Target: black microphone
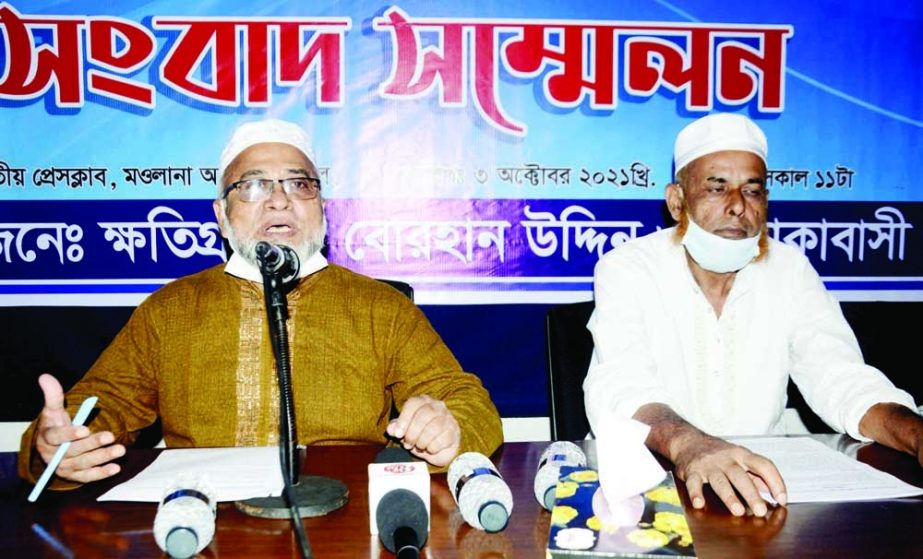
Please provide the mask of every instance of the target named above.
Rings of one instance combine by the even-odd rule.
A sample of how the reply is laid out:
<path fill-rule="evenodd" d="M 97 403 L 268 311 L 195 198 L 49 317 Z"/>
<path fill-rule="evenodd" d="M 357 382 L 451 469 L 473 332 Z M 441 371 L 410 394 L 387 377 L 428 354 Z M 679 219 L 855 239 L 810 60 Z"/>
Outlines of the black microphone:
<path fill-rule="evenodd" d="M 284 245 L 275 245 L 265 241 L 259 241 L 255 248 L 260 271 L 262 275 L 281 274 L 283 282 L 287 282 L 297 277 L 300 267 L 300 262 L 298 256 L 292 248 Z"/>
<path fill-rule="evenodd" d="M 386 493 L 380 500 L 376 509 L 377 525 L 380 539 L 386 548 L 397 555 L 398 559 L 414 559 L 419 557 L 420 550 L 424 545 L 428 536 L 429 515 L 422 499 L 415 493 L 407 489 L 395 489 Z"/>
<path fill-rule="evenodd" d="M 369 466 L 369 498 L 370 528 L 372 535 L 377 534 L 385 548 L 401 559 L 412 559 L 417 558 L 428 537 L 429 521 L 430 477 L 427 465 L 416 459 L 402 447 L 384 448 Z"/>
<path fill-rule="evenodd" d="M 406 463 L 418 461 L 410 452 L 402 447 L 399 447 L 387 447 L 378 452 L 373 462 L 377 464 L 396 463 Z"/>

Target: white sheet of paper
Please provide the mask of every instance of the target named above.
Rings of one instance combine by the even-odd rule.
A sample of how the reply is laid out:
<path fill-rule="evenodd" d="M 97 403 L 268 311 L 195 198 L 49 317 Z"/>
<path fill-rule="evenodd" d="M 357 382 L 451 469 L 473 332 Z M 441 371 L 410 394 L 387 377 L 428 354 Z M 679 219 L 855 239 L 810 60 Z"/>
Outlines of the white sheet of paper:
<path fill-rule="evenodd" d="M 132 479 L 118 485 L 99 497 L 97 501 L 130 501 L 159 502 L 169 484 L 181 474 L 193 472 L 205 475 L 214 489 L 216 501 L 233 501 L 256 497 L 279 496 L 283 486 L 278 447 L 247 447 L 243 448 L 198 448 L 165 450 L 146 468 Z"/>
<path fill-rule="evenodd" d="M 602 423 L 606 427 L 596 434 L 596 450 L 600 487 L 610 506 L 615 506 L 623 500 L 637 495 L 653 487 L 665 477 L 666 473 L 645 445 L 645 440 L 650 429 L 646 424 L 630 419 L 617 419 L 611 416 Z"/>
<path fill-rule="evenodd" d="M 908 484 L 891 475 L 849 457 L 809 437 L 748 437 L 728 439 L 758 454 L 765 456 L 774 462 L 785 481 L 789 503 L 808 502 L 830 502 L 887 499 L 923 495 L 923 489 Z M 768 494 L 762 494 L 765 499 L 773 501 Z"/>

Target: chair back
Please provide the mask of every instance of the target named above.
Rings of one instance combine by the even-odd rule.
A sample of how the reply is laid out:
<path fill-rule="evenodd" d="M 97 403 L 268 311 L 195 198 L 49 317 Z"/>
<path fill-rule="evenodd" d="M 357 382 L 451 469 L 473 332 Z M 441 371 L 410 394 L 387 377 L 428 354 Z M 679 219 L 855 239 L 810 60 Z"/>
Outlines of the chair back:
<path fill-rule="evenodd" d="M 591 359 L 593 347 L 592 336 L 585 326 L 594 308 L 593 301 L 554 306 L 548 312 L 546 318 L 546 337 L 551 435 L 552 440 L 574 440 L 584 438 L 589 430 L 584 404 L 583 382 Z M 919 334 L 915 328 L 903 328 L 898 325 L 915 323 L 923 313 L 923 302 L 876 302 L 842 302 L 841 307 L 845 317 L 857 337 L 865 362 L 880 369 L 897 386 L 909 392 L 919 404 L 923 401 L 923 375 L 917 374 L 917 361 L 909 356 L 919 342 Z M 828 433 L 832 431 L 808 406 L 793 382 L 789 379 L 788 394 L 788 407 L 797 413 L 807 430 L 813 433 Z"/>
<path fill-rule="evenodd" d="M 549 393 L 549 415 L 552 440 L 577 440 L 585 438 L 589 431 L 589 425 L 586 415 L 584 401 L 583 382 L 589 367 L 593 349 L 592 335 L 585 327 L 595 306 L 593 301 L 555 305 L 546 314 L 546 340 L 547 370 Z"/>
<path fill-rule="evenodd" d="M 919 367 L 914 350 L 920 342 L 917 328 L 904 328 L 904 324 L 914 324 L 923 314 L 923 301 L 842 301 L 839 306 L 855 334 L 865 362 L 879 369 L 898 387 L 910 393 L 919 406 L 923 400 L 923 377 L 918 371 Z M 788 396 L 788 406 L 796 409 L 804 425 L 813 433 L 829 433 L 833 432 L 809 407 L 793 382 L 789 381 Z"/>
<path fill-rule="evenodd" d="M 923 314 L 923 301 L 852 301 L 841 303 L 841 308 L 856 336 L 864 358 L 865 362 L 881 370 L 897 386 L 913 395 L 918 405 L 923 403 L 923 376 L 919 372 L 919 361 L 915 350 L 920 345 L 920 334 L 918 328 L 904 326 L 917 323 Z"/>
<path fill-rule="evenodd" d="M 381 282 L 386 284 L 396 289 L 402 293 L 406 296 L 412 301 L 414 301 L 414 291 L 413 287 L 409 284 L 403 281 L 387 279 L 376 278 Z"/>

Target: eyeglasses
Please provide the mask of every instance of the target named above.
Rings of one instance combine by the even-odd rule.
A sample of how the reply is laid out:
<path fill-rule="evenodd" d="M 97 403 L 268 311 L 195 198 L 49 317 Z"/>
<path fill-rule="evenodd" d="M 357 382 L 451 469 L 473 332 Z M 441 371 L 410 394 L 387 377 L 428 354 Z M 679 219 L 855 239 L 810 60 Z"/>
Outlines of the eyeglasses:
<path fill-rule="evenodd" d="M 227 198 L 231 191 L 237 189 L 239 200 L 247 202 L 255 202 L 265 200 L 271 197 L 275 184 L 280 183 L 285 194 L 293 199 L 306 200 L 316 199 L 321 188 L 321 179 L 311 177 L 292 177 L 294 178 L 276 179 L 256 178 L 243 180 L 230 184 L 224 189 L 222 197 Z"/>

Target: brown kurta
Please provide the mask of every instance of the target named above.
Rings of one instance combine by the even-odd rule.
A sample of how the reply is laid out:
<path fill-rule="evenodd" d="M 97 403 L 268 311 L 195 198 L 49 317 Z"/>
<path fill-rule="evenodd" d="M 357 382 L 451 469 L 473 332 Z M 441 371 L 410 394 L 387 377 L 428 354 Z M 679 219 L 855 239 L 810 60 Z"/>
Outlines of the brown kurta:
<path fill-rule="evenodd" d="M 139 431 L 160 417 L 167 447 L 210 447 L 275 445 L 278 438 L 278 389 L 261 285 L 227 275 L 221 265 L 167 284 L 144 301 L 86 375 L 66 395 L 71 415 L 86 396 L 98 395 L 97 414 L 89 425 L 92 431 L 112 430 L 120 443 L 132 444 Z M 301 444 L 340 444 L 383 443 L 393 401 L 399 410 L 410 396 L 426 394 L 446 402 L 462 429 L 461 452 L 472 450 L 489 455 L 503 442 L 499 415 L 477 376 L 465 372 L 417 307 L 393 288 L 333 264 L 305 278 L 288 295 L 291 366 L 298 439 Z M 24 433 L 20 456 L 20 475 L 34 481 L 43 465 L 32 462 L 35 423 Z"/>

